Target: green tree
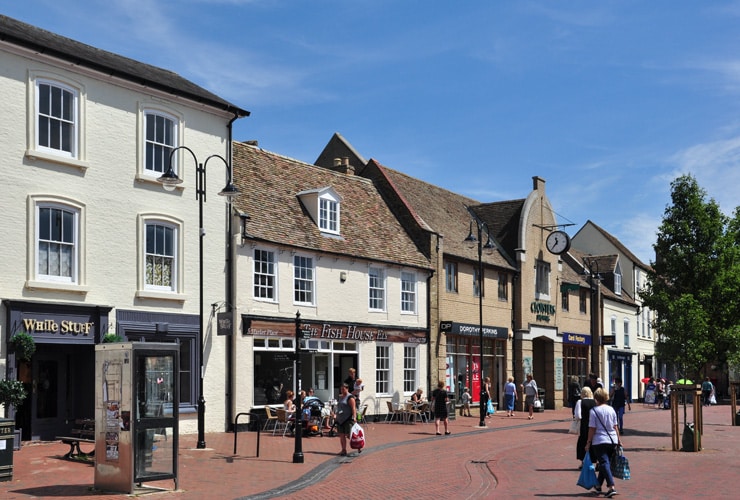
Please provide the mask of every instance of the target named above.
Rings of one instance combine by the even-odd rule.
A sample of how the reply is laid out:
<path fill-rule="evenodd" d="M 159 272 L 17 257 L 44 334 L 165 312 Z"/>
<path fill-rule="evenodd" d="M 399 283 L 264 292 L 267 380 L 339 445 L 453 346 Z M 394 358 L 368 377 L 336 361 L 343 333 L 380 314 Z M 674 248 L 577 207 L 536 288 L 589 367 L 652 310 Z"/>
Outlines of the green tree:
<path fill-rule="evenodd" d="M 732 220 L 723 214 L 714 199 L 707 200 L 707 194 L 690 174 L 674 179 L 671 185 L 672 204 L 666 208 L 655 245 L 656 259 L 648 273 L 647 285 L 642 294 L 645 304 L 655 312 L 654 327 L 658 335 L 656 350 L 659 358 L 674 361 L 682 376 L 698 380 L 701 376 L 708 361 L 723 363 L 737 355 L 740 318 L 737 298 L 740 291 L 740 213 L 737 208 Z"/>

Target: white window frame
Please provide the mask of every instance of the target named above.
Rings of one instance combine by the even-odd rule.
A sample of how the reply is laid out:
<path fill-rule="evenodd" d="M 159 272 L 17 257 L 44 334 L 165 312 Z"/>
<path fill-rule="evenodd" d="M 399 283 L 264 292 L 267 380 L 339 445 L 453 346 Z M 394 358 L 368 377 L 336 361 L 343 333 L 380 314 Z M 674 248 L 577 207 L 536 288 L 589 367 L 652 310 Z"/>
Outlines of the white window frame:
<path fill-rule="evenodd" d="M 624 347 L 630 347 L 630 323 L 628 318 L 624 318 L 623 322 L 624 340 Z"/>
<path fill-rule="evenodd" d="M 615 270 L 614 277 L 614 293 L 617 295 L 621 296 L 622 288 L 622 278 L 621 269 L 619 265 L 617 265 Z"/>
<path fill-rule="evenodd" d="M 278 265 L 275 251 L 259 248 L 253 249 L 253 299 L 260 301 L 273 302 L 278 302 Z M 257 259 L 258 252 L 264 256 L 269 256 L 269 261 Z M 267 296 L 257 292 L 261 290 L 267 291 Z"/>
<path fill-rule="evenodd" d="M 319 211 L 319 227 L 320 231 L 333 234 L 340 234 L 340 205 L 339 201 L 328 193 L 325 193 L 318 197 Z"/>
<path fill-rule="evenodd" d="M 401 307 L 401 314 L 417 314 L 417 277 L 416 273 L 408 271 L 401 271 L 400 277 L 401 287 L 400 291 L 401 293 L 400 301 Z"/>
<path fill-rule="evenodd" d="M 614 314 L 610 319 L 611 333 L 611 335 L 615 336 L 615 340 L 616 339 L 617 331 L 616 332 L 617 326 L 617 318 Z"/>
<path fill-rule="evenodd" d="M 145 289 L 161 292 L 174 292 L 178 290 L 179 275 L 178 270 L 178 263 L 179 247 L 178 242 L 179 230 L 178 226 L 169 222 L 155 219 L 150 219 L 145 222 L 144 233 L 144 273 L 143 280 Z M 165 285 L 155 284 L 147 282 L 148 268 L 148 263 L 150 256 L 155 256 L 159 258 L 171 260 L 171 268 L 170 285 Z M 171 255 L 163 253 L 149 253 L 149 227 L 161 228 L 169 233 L 171 240 Z"/>
<path fill-rule="evenodd" d="M 143 171 L 146 175 L 158 178 L 168 170 L 169 166 L 169 160 L 171 153 L 178 145 L 179 132 L 180 128 L 179 123 L 179 118 L 171 113 L 156 109 L 145 108 L 143 111 L 143 124 L 142 143 L 143 147 L 142 156 Z M 158 137 L 152 138 L 149 137 L 149 121 L 159 119 L 165 120 L 165 126 L 171 124 L 170 141 L 169 144 L 165 138 Z M 179 175 L 177 155 L 172 157 L 172 167 L 174 172 Z M 154 164 L 149 164 L 149 152 L 150 146 L 155 150 L 152 154 L 154 158 Z M 152 167 L 159 166 L 157 161 L 161 161 L 161 170 Z"/>
<path fill-rule="evenodd" d="M 392 344 L 388 343 L 376 343 L 375 371 L 376 381 L 376 396 L 387 396 L 392 394 L 393 388 L 392 369 L 393 363 L 392 354 Z"/>
<path fill-rule="evenodd" d="M 79 267 L 80 253 L 79 249 L 80 231 L 80 209 L 76 207 L 63 204 L 46 202 L 40 203 L 36 206 L 35 238 L 36 243 L 35 248 L 35 273 L 36 279 L 43 281 L 75 284 L 79 283 Z M 63 213 L 67 213 L 71 215 L 71 242 L 66 242 L 62 240 L 53 239 L 51 235 L 43 242 L 44 246 L 55 245 L 59 245 L 61 251 L 63 247 L 70 248 L 69 267 L 69 276 L 61 274 L 61 256 L 59 261 L 60 271 L 58 274 L 48 274 L 41 269 L 42 260 L 41 256 L 42 248 L 41 232 L 45 229 L 42 227 L 41 214 L 43 210 L 59 211 Z M 50 249 L 47 253 L 51 253 Z"/>
<path fill-rule="evenodd" d="M 385 271 L 383 268 L 375 266 L 369 266 L 368 271 L 368 309 L 372 312 L 384 312 L 386 309 L 386 280 Z"/>
<path fill-rule="evenodd" d="M 549 300 L 550 296 L 550 285 L 551 267 L 549 262 L 538 260 L 535 265 L 536 269 L 535 276 L 535 294 L 537 299 L 542 300 Z"/>
<path fill-rule="evenodd" d="M 29 289 L 48 290 L 85 294 L 89 291 L 86 282 L 86 205 L 74 199 L 65 197 L 44 195 L 29 195 L 27 201 L 26 222 L 28 229 L 27 233 L 26 256 L 28 262 L 25 287 Z M 75 230 L 74 234 L 75 246 L 73 261 L 74 269 L 71 279 L 39 274 L 39 214 L 41 208 L 59 208 L 75 212 Z"/>
<path fill-rule="evenodd" d="M 136 297 L 142 299 L 161 300 L 183 302 L 188 298 L 184 294 L 184 282 L 180 277 L 184 276 L 183 237 L 183 220 L 159 213 L 140 213 L 137 218 L 137 230 L 139 235 L 137 285 Z M 156 224 L 171 227 L 175 230 L 173 234 L 174 256 L 172 283 L 170 287 L 151 285 L 146 284 L 147 260 L 147 227 L 151 224 Z"/>
<path fill-rule="evenodd" d="M 34 150 L 52 155 L 74 159 L 79 158 L 80 114 L 80 90 L 72 85 L 54 79 L 44 78 L 36 78 L 34 84 L 34 89 L 35 97 L 34 102 L 35 106 L 34 119 L 34 135 L 35 139 Z M 42 92 L 41 85 L 59 89 L 63 93 L 67 93 L 72 100 L 71 107 L 71 117 L 58 116 L 54 114 L 45 115 L 52 121 L 57 122 L 62 122 L 71 125 L 71 137 L 69 137 L 69 151 L 61 148 L 55 148 L 48 145 L 44 145 L 40 144 L 41 132 L 40 121 L 42 116 L 40 103 Z"/>
<path fill-rule="evenodd" d="M 304 305 L 311 306 L 315 305 L 316 297 L 316 272 L 314 258 L 310 256 L 298 254 L 294 254 L 292 263 L 293 269 L 293 303 L 296 305 Z M 297 294 L 309 295 L 309 301 L 298 300 Z M 299 287 L 300 284 L 305 284 L 305 287 Z M 310 263 L 309 267 L 302 264 Z"/>
<path fill-rule="evenodd" d="M 404 365 L 403 380 L 403 392 L 408 395 L 414 392 L 418 386 L 419 347 L 418 345 L 410 344 L 403 344 L 403 361 Z"/>

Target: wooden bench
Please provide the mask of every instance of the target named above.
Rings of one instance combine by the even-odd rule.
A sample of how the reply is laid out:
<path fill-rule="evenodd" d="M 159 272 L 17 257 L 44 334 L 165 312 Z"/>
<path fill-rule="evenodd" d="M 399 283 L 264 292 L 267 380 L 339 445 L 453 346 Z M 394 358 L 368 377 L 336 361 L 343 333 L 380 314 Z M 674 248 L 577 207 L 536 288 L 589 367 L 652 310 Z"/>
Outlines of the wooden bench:
<path fill-rule="evenodd" d="M 95 450 L 93 445 L 93 450 L 88 453 L 82 451 L 80 448 L 80 443 L 91 444 L 95 444 L 95 421 L 92 419 L 75 419 L 73 427 L 68 436 L 57 436 L 56 439 L 70 446 L 69 452 L 64 455 L 65 459 L 86 461 L 94 456 Z"/>

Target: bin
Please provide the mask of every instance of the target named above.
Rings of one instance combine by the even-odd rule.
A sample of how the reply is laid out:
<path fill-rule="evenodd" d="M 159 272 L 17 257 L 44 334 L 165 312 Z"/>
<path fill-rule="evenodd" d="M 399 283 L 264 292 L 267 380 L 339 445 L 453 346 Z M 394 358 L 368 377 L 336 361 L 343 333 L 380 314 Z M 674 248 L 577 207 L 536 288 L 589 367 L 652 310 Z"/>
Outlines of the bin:
<path fill-rule="evenodd" d="M 694 445 L 694 438 L 695 428 L 694 423 L 690 422 L 690 423 L 685 424 L 684 431 L 682 438 L 682 451 L 689 452 L 693 452 L 697 451 Z M 699 446 L 701 447 L 700 440 L 701 442 L 701 436 L 699 436 Z"/>
<path fill-rule="evenodd" d="M 540 406 L 538 409 L 535 405 L 534 411 L 537 412 L 543 412 L 545 408 L 545 390 L 543 389 L 538 388 L 538 398 L 540 402 Z"/>
<path fill-rule="evenodd" d="M 738 411 L 735 416 L 735 426 L 740 426 L 740 411 Z"/>
<path fill-rule="evenodd" d="M 8 481 L 12 480 L 13 470 L 13 458 L 15 433 L 14 430 L 14 420 L 10 419 L 0 419 L 0 481 Z"/>

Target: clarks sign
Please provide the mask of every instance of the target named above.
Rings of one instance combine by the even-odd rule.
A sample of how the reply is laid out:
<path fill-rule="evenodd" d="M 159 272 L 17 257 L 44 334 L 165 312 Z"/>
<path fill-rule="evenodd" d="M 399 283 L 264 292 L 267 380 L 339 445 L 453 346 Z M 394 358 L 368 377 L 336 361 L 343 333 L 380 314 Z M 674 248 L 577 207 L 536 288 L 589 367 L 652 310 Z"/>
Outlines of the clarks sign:
<path fill-rule="evenodd" d="M 421 330 L 382 328 L 368 325 L 346 324 L 340 324 L 328 322 L 310 322 L 302 321 L 300 338 L 307 339 L 343 340 L 363 342 L 400 342 L 426 344 L 426 332 Z M 270 337 L 295 337 L 295 323 L 289 319 L 284 322 L 277 320 L 267 320 L 245 317 L 243 315 L 243 335 Z"/>

